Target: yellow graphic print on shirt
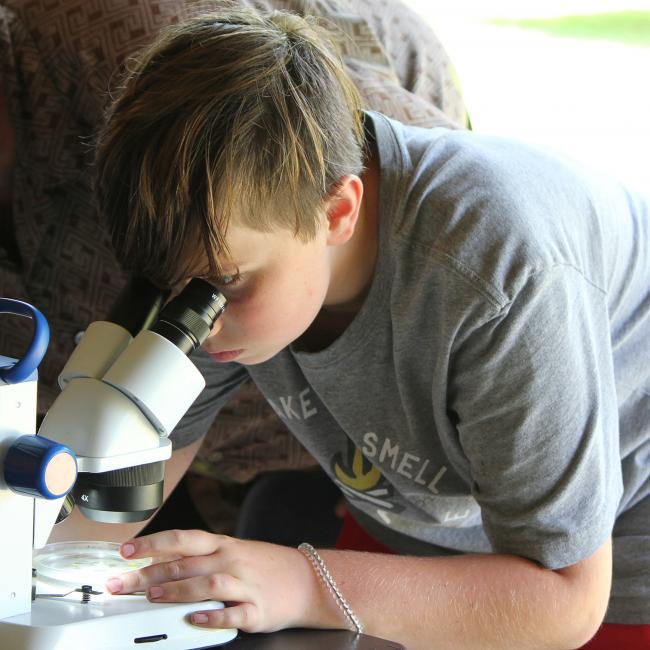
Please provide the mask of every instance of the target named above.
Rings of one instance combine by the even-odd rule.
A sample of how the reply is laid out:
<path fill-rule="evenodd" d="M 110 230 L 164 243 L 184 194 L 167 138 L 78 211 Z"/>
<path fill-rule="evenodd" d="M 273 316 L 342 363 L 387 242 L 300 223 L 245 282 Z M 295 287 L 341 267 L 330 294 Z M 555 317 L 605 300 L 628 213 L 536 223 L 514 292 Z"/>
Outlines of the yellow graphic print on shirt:
<path fill-rule="evenodd" d="M 353 501 L 362 500 L 373 504 L 380 511 L 385 510 L 393 512 L 401 512 L 404 507 L 389 500 L 394 496 L 394 488 L 381 473 L 378 468 L 365 458 L 359 449 L 350 442 L 348 449 L 348 460 L 344 459 L 342 453 L 338 453 L 333 457 L 331 467 L 335 478 L 335 482 L 347 498 Z"/>

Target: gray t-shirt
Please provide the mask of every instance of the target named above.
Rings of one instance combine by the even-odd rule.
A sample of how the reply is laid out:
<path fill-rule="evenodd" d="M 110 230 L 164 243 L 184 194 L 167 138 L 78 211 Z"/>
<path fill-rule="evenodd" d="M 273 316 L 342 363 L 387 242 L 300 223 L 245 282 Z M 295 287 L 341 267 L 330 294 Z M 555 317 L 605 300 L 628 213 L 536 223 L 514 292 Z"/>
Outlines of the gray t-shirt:
<path fill-rule="evenodd" d="M 208 367 L 210 385 L 195 408 L 215 411 L 246 369 L 282 419 L 344 492 L 356 516 L 376 538 L 399 552 L 417 554 L 472 552 L 512 553 L 556 569 L 590 556 L 614 532 L 614 583 L 607 621 L 622 623 L 650 623 L 650 226 L 650 205 L 625 188 L 584 172 L 553 155 L 514 142 L 465 132 L 407 127 L 370 112 L 380 164 L 379 251 L 372 285 L 361 309 L 346 331 L 327 349 L 311 354 L 292 346 L 265 363 L 245 368 L 236 364 Z"/>

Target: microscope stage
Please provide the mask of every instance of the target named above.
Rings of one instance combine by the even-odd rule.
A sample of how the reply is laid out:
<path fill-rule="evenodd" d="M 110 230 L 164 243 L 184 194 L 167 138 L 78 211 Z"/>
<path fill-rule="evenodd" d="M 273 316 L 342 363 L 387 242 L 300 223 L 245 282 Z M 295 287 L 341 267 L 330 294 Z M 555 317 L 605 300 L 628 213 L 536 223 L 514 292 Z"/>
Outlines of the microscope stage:
<path fill-rule="evenodd" d="M 150 565 L 151 558 L 128 560 L 122 558 L 119 552 L 120 545 L 114 542 L 96 541 L 69 541 L 49 544 L 41 549 L 34 551 L 32 566 L 36 570 L 38 578 L 41 582 L 53 582 L 52 589 L 66 592 L 81 585 L 91 585 L 96 591 L 104 591 L 107 578 Z"/>
<path fill-rule="evenodd" d="M 126 561 L 119 554 L 119 545 L 105 542 L 66 542 L 46 546 L 34 555 L 33 564 L 37 571 L 35 599 L 32 603 L 31 612 L 3 619 L 0 623 L 0 636 L 3 640 L 3 646 L 16 650 L 68 650 L 81 644 L 92 644 L 93 650 L 121 650 L 147 643 L 147 647 L 169 650 L 185 650 L 209 647 L 228 642 L 236 636 L 237 630 L 210 630 L 191 625 L 186 618 L 190 613 L 199 610 L 223 608 L 223 604 L 217 601 L 174 604 L 149 602 L 144 595 L 113 595 L 105 590 L 105 582 L 108 577 L 146 565 L 150 560 Z"/>

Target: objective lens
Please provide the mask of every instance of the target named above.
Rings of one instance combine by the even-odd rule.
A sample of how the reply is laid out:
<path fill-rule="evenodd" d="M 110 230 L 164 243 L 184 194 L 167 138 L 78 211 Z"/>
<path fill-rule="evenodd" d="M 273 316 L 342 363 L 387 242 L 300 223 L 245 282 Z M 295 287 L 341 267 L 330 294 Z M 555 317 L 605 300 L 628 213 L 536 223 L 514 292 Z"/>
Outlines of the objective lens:
<path fill-rule="evenodd" d="M 164 476 L 164 461 L 124 468 L 101 473 L 80 473 L 73 491 L 75 501 L 79 509 L 88 519 L 108 523 L 126 523 L 143 521 L 151 517 L 162 503 Z"/>
<path fill-rule="evenodd" d="M 157 321 L 150 329 L 168 339 L 188 355 L 198 348 L 207 338 L 215 323 L 226 307 L 226 299 L 217 289 L 204 280 L 196 278 L 191 280 L 178 296 L 169 302 L 161 312 Z"/>

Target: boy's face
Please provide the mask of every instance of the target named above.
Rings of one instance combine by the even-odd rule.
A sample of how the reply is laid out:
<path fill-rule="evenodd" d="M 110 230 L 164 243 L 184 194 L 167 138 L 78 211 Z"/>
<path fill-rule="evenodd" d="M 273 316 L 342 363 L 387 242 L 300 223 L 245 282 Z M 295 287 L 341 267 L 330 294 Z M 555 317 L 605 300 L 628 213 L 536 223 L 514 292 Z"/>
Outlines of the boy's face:
<path fill-rule="evenodd" d="M 225 274 L 239 270 L 239 278 L 232 282 L 226 278 L 218 287 L 228 300 L 226 311 L 218 321 L 203 347 L 216 362 L 236 361 L 243 364 L 254 364 L 266 361 L 303 334 L 315 318 L 324 303 L 330 280 L 330 261 L 328 252 L 327 227 L 321 227 L 313 240 L 305 243 L 295 237 L 289 230 L 281 229 L 267 234 L 244 226 L 230 225 L 227 238 L 233 263 L 224 267 Z"/>

